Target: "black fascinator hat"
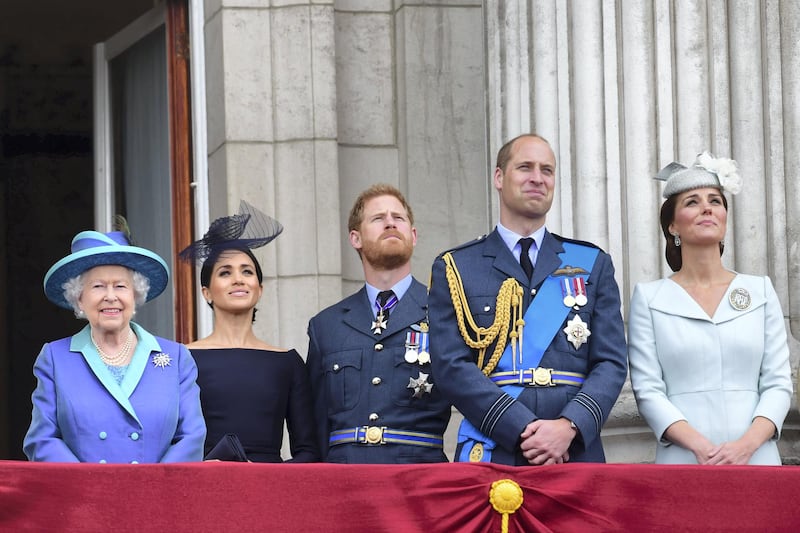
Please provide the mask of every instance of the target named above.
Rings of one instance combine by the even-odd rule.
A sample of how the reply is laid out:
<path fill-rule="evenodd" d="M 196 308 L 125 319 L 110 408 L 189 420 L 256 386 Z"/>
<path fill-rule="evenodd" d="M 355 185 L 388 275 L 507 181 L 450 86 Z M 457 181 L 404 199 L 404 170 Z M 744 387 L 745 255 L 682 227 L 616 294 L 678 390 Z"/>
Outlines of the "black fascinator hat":
<path fill-rule="evenodd" d="M 276 238 L 283 231 L 283 227 L 279 222 L 242 200 L 240 204 L 239 213 L 234 215 L 219 218 L 213 221 L 203 238 L 193 243 L 180 252 L 179 256 L 183 261 L 200 263 L 226 249 L 250 250 L 264 246 Z"/>

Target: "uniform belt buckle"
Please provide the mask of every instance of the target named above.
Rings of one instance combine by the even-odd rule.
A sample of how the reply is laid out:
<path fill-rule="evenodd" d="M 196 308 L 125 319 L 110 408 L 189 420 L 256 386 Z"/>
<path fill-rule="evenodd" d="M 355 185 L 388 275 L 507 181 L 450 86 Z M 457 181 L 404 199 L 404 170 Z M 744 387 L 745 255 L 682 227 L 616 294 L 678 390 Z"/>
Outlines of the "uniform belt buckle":
<path fill-rule="evenodd" d="M 384 432 L 386 429 L 386 427 L 373 426 L 363 426 L 364 434 L 364 438 L 360 442 L 363 444 L 370 444 L 374 445 L 379 444 L 385 444 L 384 436 Z"/>
<path fill-rule="evenodd" d="M 556 385 L 552 380 L 552 376 L 553 368 L 548 368 L 539 367 L 531 369 L 532 381 L 532 386 L 543 387 L 550 387 Z"/>

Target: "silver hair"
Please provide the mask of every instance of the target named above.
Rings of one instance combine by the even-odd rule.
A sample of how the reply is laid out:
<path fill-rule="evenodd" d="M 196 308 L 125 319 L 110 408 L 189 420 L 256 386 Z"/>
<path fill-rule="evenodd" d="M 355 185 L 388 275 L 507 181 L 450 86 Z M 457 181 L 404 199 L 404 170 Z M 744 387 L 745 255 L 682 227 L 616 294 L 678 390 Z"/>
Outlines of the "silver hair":
<path fill-rule="evenodd" d="M 62 284 L 64 298 L 71 306 L 76 317 L 80 319 L 86 319 L 85 315 L 81 310 L 78 304 L 81 295 L 83 291 L 85 271 L 84 273 L 69 279 Z M 132 273 L 134 299 L 136 306 L 142 305 L 146 300 L 150 287 L 149 279 L 144 275 L 131 269 L 127 269 Z"/>

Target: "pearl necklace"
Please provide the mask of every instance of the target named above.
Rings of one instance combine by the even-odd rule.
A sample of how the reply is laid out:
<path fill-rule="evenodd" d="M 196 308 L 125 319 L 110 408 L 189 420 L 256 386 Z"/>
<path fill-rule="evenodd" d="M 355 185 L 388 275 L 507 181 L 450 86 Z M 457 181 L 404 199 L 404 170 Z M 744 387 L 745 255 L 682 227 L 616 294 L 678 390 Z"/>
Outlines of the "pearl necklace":
<path fill-rule="evenodd" d="M 127 338 L 120 351 L 115 356 L 111 356 L 105 353 L 99 346 L 95 340 L 93 334 L 90 335 L 93 344 L 97 351 L 101 359 L 106 365 L 113 366 L 123 366 L 122 363 L 128 359 L 133 337 L 132 331 L 129 327 Z"/>

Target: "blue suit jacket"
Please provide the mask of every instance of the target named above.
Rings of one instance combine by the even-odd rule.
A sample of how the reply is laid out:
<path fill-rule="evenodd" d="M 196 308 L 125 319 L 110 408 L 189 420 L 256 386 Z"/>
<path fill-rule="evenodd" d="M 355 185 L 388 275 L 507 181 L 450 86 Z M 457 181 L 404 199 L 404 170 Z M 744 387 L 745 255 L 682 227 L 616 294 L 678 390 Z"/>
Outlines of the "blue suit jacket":
<path fill-rule="evenodd" d="M 34 374 L 39 382 L 32 396 L 33 405 L 32 422 L 24 441 L 24 451 L 31 461 L 134 463 L 181 462 L 201 461 L 206 430 L 200 404 L 196 365 L 185 345 L 155 337 L 136 324 L 131 323 L 139 341 L 124 380 L 118 384 L 98 355 L 92 344 L 89 325 L 76 335 L 45 344 L 35 362 Z M 153 355 L 165 353 L 171 358 L 170 364 L 162 367 L 153 364 Z"/>
<path fill-rule="evenodd" d="M 341 444 L 329 448 L 328 439 L 331 431 L 362 426 L 383 426 L 393 429 L 418 431 L 442 435 L 450 418 L 450 406 L 442 397 L 438 383 L 434 383 L 433 389 L 419 398 L 412 398 L 413 390 L 408 388 L 410 378 L 418 378 L 420 372 L 430 374 L 430 364 L 407 363 L 404 358 L 406 337 L 411 325 L 426 322 L 427 294 L 426 287 L 414 279 L 408 290 L 390 312 L 387 329 L 380 335 L 373 334 L 370 328 L 374 315 L 365 288 L 324 310 L 311 319 L 308 327 L 309 345 L 307 364 L 314 402 L 315 419 L 322 460 L 343 463 L 405 463 L 447 461 L 442 449 L 400 444 L 373 446 L 354 444 Z M 370 420 L 372 414 L 378 419 Z"/>
<path fill-rule="evenodd" d="M 577 424 L 580 434 L 569 448 L 570 461 L 601 462 L 605 460 L 599 433 L 618 396 L 627 374 L 626 349 L 619 294 L 610 257 L 600 250 L 587 283 L 588 303 L 576 311 L 571 309 L 543 356 L 539 366 L 588 375 L 582 386 L 526 387 L 515 401 L 484 375 L 476 365 L 477 352 L 466 345 L 458 329 L 442 256 L 434 261 L 429 299 L 429 315 L 431 335 L 431 353 L 434 376 L 444 394 L 474 426 L 497 443 L 491 461 L 509 464 L 527 464 L 519 449 L 520 435 L 527 424 L 539 418 L 554 419 L 564 416 Z M 459 271 L 472 315 L 478 326 L 487 327 L 494 321 L 497 294 L 502 283 L 509 277 L 516 278 L 524 290 L 524 310 L 532 302 L 531 289 L 538 286 L 561 265 L 562 238 L 547 232 L 538 255 L 532 281 L 528 281 L 519 263 L 495 230 L 486 237 L 451 250 Z M 588 342 L 575 349 L 562 330 L 577 313 L 586 324 L 591 332 Z M 526 326 L 535 328 L 537 323 L 528 320 Z M 487 351 L 487 359 L 493 350 L 493 343 Z"/>

